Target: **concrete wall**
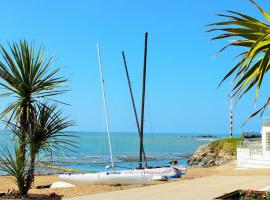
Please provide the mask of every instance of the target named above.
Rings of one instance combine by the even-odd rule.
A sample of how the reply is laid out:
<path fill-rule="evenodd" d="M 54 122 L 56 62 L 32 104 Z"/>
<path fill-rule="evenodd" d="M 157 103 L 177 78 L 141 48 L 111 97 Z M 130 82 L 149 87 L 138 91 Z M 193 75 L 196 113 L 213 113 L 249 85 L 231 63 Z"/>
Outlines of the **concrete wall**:
<path fill-rule="evenodd" d="M 268 144 L 267 138 L 267 134 L 270 134 L 270 127 L 263 126 L 262 129 L 262 142 L 263 152 L 266 152 L 267 150 L 267 144 L 268 146 L 267 142 Z"/>
<path fill-rule="evenodd" d="M 247 148 L 237 148 L 237 166 L 238 168 L 242 168 L 242 164 L 245 164 L 247 159 L 248 161 L 250 158 L 250 150 Z"/>

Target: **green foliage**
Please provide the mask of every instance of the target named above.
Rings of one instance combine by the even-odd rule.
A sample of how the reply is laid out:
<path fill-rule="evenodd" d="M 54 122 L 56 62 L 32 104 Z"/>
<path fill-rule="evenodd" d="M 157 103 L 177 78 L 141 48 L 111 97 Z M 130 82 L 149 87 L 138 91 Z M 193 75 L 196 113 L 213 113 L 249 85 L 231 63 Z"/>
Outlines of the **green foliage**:
<path fill-rule="evenodd" d="M 259 192 L 259 193 L 255 191 L 249 190 L 247 191 L 241 192 L 240 195 L 240 200 L 270 200 L 270 193 L 268 192 Z"/>
<path fill-rule="evenodd" d="M 59 88 L 65 83 L 67 79 L 60 77 L 56 76 L 61 68 L 57 68 L 54 70 L 50 71 L 54 60 L 54 58 L 45 59 L 43 55 L 44 55 L 44 48 L 39 48 L 36 53 L 35 49 L 33 45 L 24 40 L 19 43 L 15 43 L 9 44 L 9 51 L 4 46 L 0 45 L 0 51 L 4 62 L 0 62 L 0 74 L 1 80 L 0 84 L 5 91 L 5 92 L 0 95 L 4 97 L 8 96 L 12 97 L 16 100 L 9 104 L 2 113 L 2 117 L 11 112 L 11 114 L 18 118 L 21 116 L 23 108 L 27 107 L 27 117 L 29 117 L 34 104 L 41 101 L 42 99 L 49 98 L 56 95 L 61 94 L 65 92 L 65 90 Z"/>
<path fill-rule="evenodd" d="M 225 153 L 231 154 L 231 155 L 235 156 L 236 154 L 237 142 L 243 141 L 243 138 L 226 138 L 222 139 L 216 140 L 210 143 L 209 145 L 211 148 L 213 152 L 214 152 L 218 155 L 219 152 L 222 151 Z"/>
<path fill-rule="evenodd" d="M 216 31 L 222 32 L 221 34 L 211 39 L 214 40 L 228 38 L 232 39 L 229 44 L 222 48 L 218 53 L 229 47 L 242 47 L 246 50 L 235 57 L 240 57 L 240 61 L 231 69 L 220 83 L 232 76 L 234 84 L 232 90 L 233 96 L 238 100 L 254 87 L 256 89 L 255 96 L 255 102 L 258 97 L 259 92 L 266 73 L 267 73 L 270 67 L 270 15 L 252 0 L 250 1 L 262 14 L 265 19 L 265 22 L 259 20 L 241 13 L 233 11 L 226 11 L 225 13 L 217 15 L 227 19 L 224 21 L 211 24 L 209 26 L 214 28 L 210 29 L 209 32 Z M 248 120 L 258 114 L 262 115 L 266 107 L 270 102 L 270 95 L 264 105 L 250 116 Z"/>
<path fill-rule="evenodd" d="M 11 152 L 8 148 L 4 148 L 4 152 L 3 150 L 1 157 L 0 155 L 0 168 L 1 170 L 6 172 L 12 176 L 13 178 L 14 176 L 14 181 L 17 185 L 21 193 L 25 185 L 25 180 L 27 175 L 26 172 L 26 163 L 20 159 L 20 151 L 17 144 L 15 144 L 14 147 L 14 153 Z"/>
<path fill-rule="evenodd" d="M 1 169 L 16 178 L 15 179 L 21 194 L 23 194 L 22 190 L 27 192 L 34 178 L 34 170 L 37 156 L 41 154 L 44 156 L 59 152 L 64 149 L 71 150 L 76 147 L 75 146 L 74 136 L 62 131 L 65 129 L 73 125 L 73 122 L 68 120 L 66 117 L 62 117 L 62 112 L 57 109 L 56 105 L 51 106 L 46 104 L 40 104 L 35 110 L 36 112 L 32 122 L 33 126 L 31 126 L 29 132 L 27 132 L 26 147 L 26 155 L 27 159 L 23 160 L 20 158 L 21 154 L 20 150 L 17 144 L 14 148 L 16 153 L 12 154 L 6 147 L 0 160 L 0 169 Z M 6 122 L 8 127 L 10 128 L 16 137 L 21 138 L 21 127 L 16 124 Z"/>
<path fill-rule="evenodd" d="M 76 148 L 75 143 L 74 136 L 68 133 L 63 131 L 67 128 L 75 124 L 66 117 L 62 117 L 62 111 L 58 110 L 56 105 L 42 104 L 38 104 L 35 108 L 35 116 L 32 120 L 33 126 L 31 126 L 26 138 L 27 147 L 31 150 L 32 154 L 39 154 L 37 153 L 50 154 L 59 152 L 62 150 L 73 150 Z M 19 138 L 21 137 L 21 127 L 15 124 L 10 124 L 9 126 L 12 130 L 15 135 Z"/>
<path fill-rule="evenodd" d="M 43 103 L 50 100 L 57 101 L 51 98 L 66 91 L 62 88 L 67 79 L 57 76 L 61 68 L 51 69 L 54 58 L 45 59 L 43 55 L 44 48 L 35 49 L 33 45 L 24 40 L 17 43 L 9 44 L 9 48 L 0 45 L 0 54 L 2 57 L 2 61 L 0 61 L 0 86 L 3 91 L 1 97 L 11 97 L 12 101 L 5 108 L 0 115 L 0 118 L 9 117 L 4 121 L 6 125 L 11 128 L 18 143 L 15 150 L 15 156 L 8 151 L 4 151 L 3 157 L 0 161 L 3 170 L 15 177 L 19 188 L 20 195 L 26 195 L 34 179 L 34 173 L 37 154 L 48 155 L 54 153 L 61 149 L 69 149 L 74 146 L 74 141 L 67 138 L 68 134 L 61 132 L 66 128 L 74 124 L 70 121 L 61 117 L 62 113 L 56 109 L 56 106 L 51 106 L 47 103 Z"/>

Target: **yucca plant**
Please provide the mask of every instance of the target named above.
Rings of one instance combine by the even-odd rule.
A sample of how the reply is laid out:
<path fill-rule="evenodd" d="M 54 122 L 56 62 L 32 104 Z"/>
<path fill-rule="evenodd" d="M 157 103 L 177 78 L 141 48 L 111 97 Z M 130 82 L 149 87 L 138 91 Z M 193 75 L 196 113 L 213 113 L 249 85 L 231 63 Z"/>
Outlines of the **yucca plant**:
<path fill-rule="evenodd" d="M 2 61 L 0 61 L 0 84 L 3 89 L 1 96 L 13 97 L 14 101 L 7 105 L 1 114 L 1 117 L 6 116 L 10 113 L 10 120 L 15 119 L 20 124 L 22 133 L 19 139 L 19 143 L 21 155 L 21 159 L 24 160 L 26 140 L 26 133 L 30 127 L 35 107 L 35 105 L 45 98 L 49 98 L 58 94 L 62 94 L 65 90 L 59 89 L 66 80 L 65 78 L 57 77 L 57 73 L 60 71 L 60 67 L 53 70 L 50 69 L 54 59 L 53 57 L 46 60 L 43 55 L 44 49 L 40 48 L 36 50 L 33 45 L 24 40 L 17 43 L 9 44 L 9 49 L 6 49 L 4 46 L 0 45 L 0 52 L 2 56 Z"/>
<path fill-rule="evenodd" d="M 51 57 L 45 60 L 44 53 L 44 49 L 41 47 L 37 49 L 31 44 L 24 40 L 17 43 L 13 43 L 9 44 L 9 48 L 6 48 L 2 45 L 0 45 L 0 84 L 2 90 L 0 94 L 3 97 L 7 96 L 14 101 L 9 103 L 1 113 L 0 118 L 8 117 L 7 124 L 8 125 L 12 123 L 21 128 L 17 134 L 19 146 L 18 154 L 21 162 L 27 163 L 26 157 L 30 134 L 32 134 L 33 128 L 36 124 L 36 117 L 40 114 L 37 110 L 44 100 L 50 100 L 53 96 L 64 93 L 63 85 L 67 79 L 57 75 L 61 68 L 51 69 L 54 59 L 55 58 Z M 25 190 L 23 190 L 21 195 L 26 195 Z M 25 184 L 24 187 L 28 187 Z"/>
<path fill-rule="evenodd" d="M 270 14 L 268 13 L 252 0 L 249 0 L 262 14 L 265 19 L 266 20 L 262 21 L 242 13 L 229 10 L 222 14 L 217 14 L 227 20 L 208 25 L 213 28 L 208 32 L 217 31 L 222 32 L 211 40 L 226 39 L 232 39 L 229 44 L 222 48 L 218 53 L 229 47 L 241 47 L 245 50 L 238 55 L 235 56 L 241 59 L 226 75 L 221 82 L 221 83 L 230 77 L 232 77 L 233 86 L 231 92 L 238 102 L 241 98 L 241 97 L 254 88 L 255 89 L 254 100 L 257 100 L 264 78 L 270 67 Z M 264 104 L 264 105 L 251 115 L 248 120 L 258 114 L 262 115 L 265 109 L 270 102 L 270 95 Z"/>
<path fill-rule="evenodd" d="M 65 132 L 64 130 L 74 125 L 74 122 L 67 119 L 67 117 L 63 117 L 62 111 L 58 109 L 56 104 L 52 105 L 46 104 L 48 103 L 38 105 L 36 109 L 36 113 L 34 121 L 35 126 L 31 127 L 31 131 L 27 135 L 27 147 L 31 150 L 31 154 L 36 155 L 42 153 L 44 157 L 59 153 L 63 150 L 73 151 L 76 147 L 75 136 L 70 134 L 69 132 Z M 14 133 L 20 134 L 20 128 L 16 126 L 12 126 L 15 127 L 12 129 Z"/>
<path fill-rule="evenodd" d="M 14 152 L 11 152 L 6 146 L 4 149 L 1 156 L 0 157 L 0 169 L 5 172 L 12 176 L 14 182 L 17 186 L 19 190 L 19 194 L 25 194 L 27 193 L 25 185 L 25 181 L 27 176 L 26 169 L 26 163 L 22 160 L 20 158 L 21 153 L 16 142 L 14 142 Z"/>
<path fill-rule="evenodd" d="M 50 156 L 54 154 L 57 154 L 63 150 L 68 150 L 72 151 L 76 148 L 75 143 L 74 136 L 63 130 L 70 127 L 75 124 L 67 118 L 62 116 L 62 111 L 58 110 L 56 105 L 41 104 L 37 106 L 36 116 L 34 122 L 35 126 L 31 128 L 30 134 L 27 134 L 27 145 L 29 149 L 30 153 L 30 166 L 28 171 L 26 183 L 29 189 L 34 179 L 34 173 L 36 161 L 37 156 L 41 154 L 46 157 L 46 156 Z M 20 131 L 18 128 L 17 130 L 18 134 Z"/>
<path fill-rule="evenodd" d="M 32 123 L 35 126 L 31 126 L 27 134 L 26 141 L 26 154 L 29 159 L 25 162 L 24 174 L 26 174 L 20 178 L 24 178 L 24 182 L 23 189 L 18 188 L 21 191 L 27 192 L 21 195 L 26 195 L 29 190 L 34 179 L 34 174 L 37 156 L 41 155 L 45 157 L 54 153 L 62 152 L 60 151 L 65 150 L 74 150 L 76 146 L 75 145 L 74 136 L 63 131 L 67 128 L 75 124 L 67 118 L 62 116 L 62 111 L 58 110 L 56 105 L 38 104 L 36 107 Z M 16 124 L 6 122 L 14 135 L 19 138 L 21 138 L 21 127 Z M 6 162 L 10 168 L 14 170 L 14 165 L 10 165 L 10 162 Z M 5 157 L 9 158 L 8 160 L 15 160 L 17 159 L 11 159 L 9 153 Z M 14 173 L 10 173 L 10 170 L 2 169 L 10 174 L 14 176 Z M 1 158 L 0 161 L 1 164 Z"/>

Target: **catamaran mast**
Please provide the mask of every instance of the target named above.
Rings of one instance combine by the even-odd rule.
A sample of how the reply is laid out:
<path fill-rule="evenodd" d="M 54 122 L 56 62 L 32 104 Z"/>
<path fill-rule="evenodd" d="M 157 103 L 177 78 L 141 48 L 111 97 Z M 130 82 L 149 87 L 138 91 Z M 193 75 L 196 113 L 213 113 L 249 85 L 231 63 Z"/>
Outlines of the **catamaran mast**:
<path fill-rule="evenodd" d="M 107 105 L 105 95 L 104 84 L 103 71 L 101 61 L 101 59 L 99 46 L 97 43 L 98 60 L 100 72 L 101 83 L 102 87 L 103 104 L 104 106 L 105 118 L 107 133 L 109 146 L 110 156 L 112 170 L 114 168 L 114 164 L 112 154 L 111 140 L 110 136 L 110 132 L 108 120 L 107 109 Z"/>
<path fill-rule="evenodd" d="M 139 121 L 137 113 L 136 106 L 132 90 L 132 88 L 129 74 L 126 60 L 124 51 L 122 51 L 122 55 L 125 68 L 125 70 L 128 82 L 130 94 L 132 102 L 133 109 L 135 117 L 137 128 L 139 135 L 140 139 L 141 137 L 141 133 Z M 142 149 L 143 159 L 145 163 L 146 167 L 147 165 L 147 164 L 144 148 L 142 143 Z"/>
<path fill-rule="evenodd" d="M 140 168 L 144 167 L 142 166 L 143 144 L 144 125 L 144 112 L 145 96 L 146 78 L 146 73 L 147 55 L 147 50 L 148 36 L 148 32 L 146 32 L 145 35 L 144 55 L 144 60 L 143 73 L 143 77 L 142 94 L 142 99 L 141 116 L 141 129 L 140 134 L 141 132 L 140 143 L 140 149 L 139 164 L 139 168 Z"/>

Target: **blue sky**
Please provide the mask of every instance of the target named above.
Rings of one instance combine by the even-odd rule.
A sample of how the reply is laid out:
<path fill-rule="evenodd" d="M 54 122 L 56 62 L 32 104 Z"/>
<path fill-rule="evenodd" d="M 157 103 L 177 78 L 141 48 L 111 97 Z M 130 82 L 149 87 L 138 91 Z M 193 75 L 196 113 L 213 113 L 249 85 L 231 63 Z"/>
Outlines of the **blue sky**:
<path fill-rule="evenodd" d="M 214 133 L 227 133 L 229 128 L 228 91 L 228 82 L 217 90 L 217 86 L 222 77 L 235 62 L 232 58 L 239 50 L 230 50 L 215 58 L 213 56 L 227 41 L 210 42 L 209 40 L 213 34 L 206 33 L 206 25 L 219 20 L 214 14 L 228 9 L 250 14 L 261 19 L 260 13 L 246 0 L 221 0 L 217 1 L 209 0 L 200 1 L 196 0 L 150 0 L 146 1 L 116 0 L 112 1 L 98 0 L 77 0 L 63 1 L 43 0 L 37 1 L 33 0 L 17 1 L 7 0 L 9 1 L 1 1 L 0 25 L 0 43 L 6 44 L 7 41 L 16 41 L 23 39 L 34 41 L 36 45 L 45 45 L 47 56 L 55 55 L 59 56 L 54 66 L 65 66 L 61 74 L 70 77 L 68 87 L 71 91 L 58 98 L 72 105 L 63 107 L 64 113 L 77 122 L 77 126 L 72 130 L 85 131 L 105 131 L 104 117 L 96 49 L 96 42 L 100 43 L 103 62 L 110 123 L 112 131 L 132 132 L 136 130 L 127 83 L 120 51 L 125 49 L 138 109 L 140 109 L 142 73 L 144 32 L 149 31 L 148 67 L 145 127 L 147 132 Z M 241 130 L 240 125 L 255 109 L 251 93 L 235 107 L 235 122 L 234 130 L 237 134 L 243 131 L 260 131 L 261 119 L 254 119 Z M 267 91 L 264 86 L 260 95 L 258 106 L 266 99 Z M 267 1 L 257 0 L 259 4 L 270 11 L 270 5 Z M 2 100 L 2 107 L 10 100 Z"/>

